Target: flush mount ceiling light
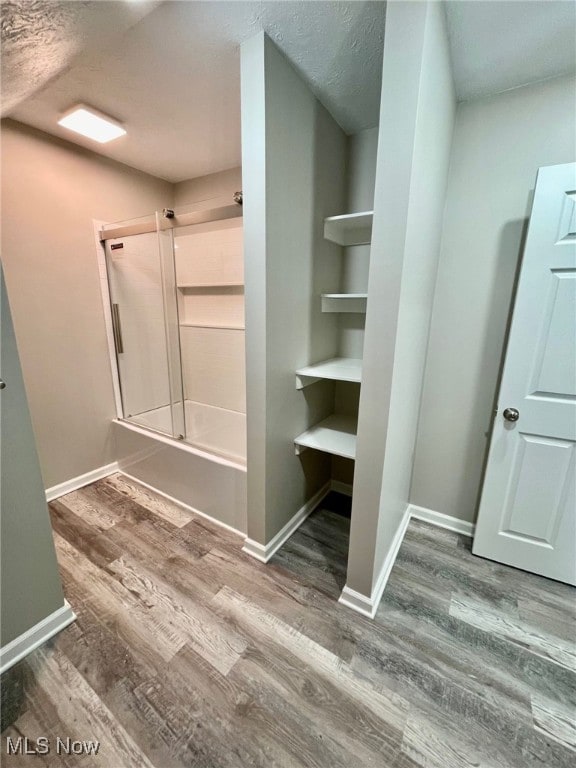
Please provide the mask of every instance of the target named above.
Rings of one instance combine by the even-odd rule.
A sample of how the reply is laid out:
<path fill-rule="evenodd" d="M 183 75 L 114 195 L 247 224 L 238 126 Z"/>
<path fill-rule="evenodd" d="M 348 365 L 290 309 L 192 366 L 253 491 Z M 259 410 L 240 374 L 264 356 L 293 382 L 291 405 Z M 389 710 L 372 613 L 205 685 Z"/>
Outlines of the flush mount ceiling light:
<path fill-rule="evenodd" d="M 115 120 L 94 109 L 83 104 L 79 104 L 64 114 L 57 124 L 100 143 L 106 143 L 121 136 L 126 134 L 126 130 Z"/>

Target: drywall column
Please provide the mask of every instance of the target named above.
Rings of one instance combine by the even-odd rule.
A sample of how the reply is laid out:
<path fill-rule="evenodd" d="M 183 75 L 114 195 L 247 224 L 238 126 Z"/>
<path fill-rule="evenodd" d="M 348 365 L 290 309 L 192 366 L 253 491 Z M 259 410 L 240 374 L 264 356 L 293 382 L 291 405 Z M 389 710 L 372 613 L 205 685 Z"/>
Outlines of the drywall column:
<path fill-rule="evenodd" d="M 360 404 L 351 537 L 347 581 L 342 601 L 369 615 L 374 615 L 406 524 L 411 473 L 434 288 L 441 237 L 443 212 L 455 110 L 455 102 L 444 13 L 441 3 L 387 3 L 382 95 L 378 147 L 373 232 L 370 263 L 363 374 Z"/>
<path fill-rule="evenodd" d="M 0 266 L 0 374 L 6 386 L 0 392 L 0 468 L 1 576 L 1 671 L 7 669 L 40 642 L 46 640 L 73 619 L 74 615 L 65 602 L 60 581 L 44 491 L 8 302 L 5 288 L 3 272 Z"/>
<path fill-rule="evenodd" d="M 330 413 L 333 407 L 333 388 L 329 382 L 316 384 L 304 393 L 295 390 L 295 370 L 299 367 L 337 354 L 337 327 L 333 317 L 321 314 L 319 293 L 336 289 L 339 281 L 340 249 L 323 239 L 323 217 L 341 212 L 345 202 L 345 135 L 270 40 L 262 32 L 244 43 L 241 50 L 242 98 L 242 172 L 243 176 L 247 375 L 248 552 L 265 559 L 270 552 L 265 547 L 282 528 L 330 479 L 330 458 L 312 450 L 295 457 L 293 438 Z"/>

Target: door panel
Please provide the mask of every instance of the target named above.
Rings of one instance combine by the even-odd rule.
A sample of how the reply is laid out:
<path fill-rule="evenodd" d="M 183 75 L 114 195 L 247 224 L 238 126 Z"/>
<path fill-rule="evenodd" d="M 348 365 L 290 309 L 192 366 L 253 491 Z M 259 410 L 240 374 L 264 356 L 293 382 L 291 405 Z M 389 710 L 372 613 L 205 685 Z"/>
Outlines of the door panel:
<path fill-rule="evenodd" d="M 502 530 L 510 535 L 533 540 L 552 547 L 557 543 L 556 538 L 570 472 L 570 466 L 573 461 L 574 445 L 568 441 L 551 440 L 534 435 L 527 435 L 520 433 L 512 469 L 511 479 L 504 510 Z M 541 482 L 541 474 L 547 478 L 546 484 Z"/>
<path fill-rule="evenodd" d="M 473 553 L 576 585 L 576 503 L 574 486 L 576 441 L 576 163 L 540 169 L 517 293 L 473 548 Z M 512 408 L 520 412 L 517 421 L 506 420 L 505 410 Z"/>
<path fill-rule="evenodd" d="M 572 398 L 576 397 L 576 356 L 564 353 L 570 349 L 576 349 L 576 327 L 574 321 L 576 314 L 576 271 L 551 269 L 548 305 L 545 310 L 542 337 L 537 347 L 538 353 L 535 363 L 531 396 L 550 396 Z"/>

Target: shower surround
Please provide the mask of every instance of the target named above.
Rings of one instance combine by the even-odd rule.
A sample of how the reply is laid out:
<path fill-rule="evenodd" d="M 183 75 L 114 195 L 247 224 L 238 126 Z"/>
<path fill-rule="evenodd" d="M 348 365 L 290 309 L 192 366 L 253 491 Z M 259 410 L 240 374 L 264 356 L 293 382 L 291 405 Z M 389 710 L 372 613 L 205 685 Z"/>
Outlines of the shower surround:
<path fill-rule="evenodd" d="M 124 472 L 172 498 L 243 533 L 246 528 L 246 447 L 243 252 L 241 206 L 216 197 L 211 208 L 157 212 L 154 216 L 102 226 L 99 230 L 103 294 L 117 404 L 117 417 L 113 431 L 119 467 Z"/>

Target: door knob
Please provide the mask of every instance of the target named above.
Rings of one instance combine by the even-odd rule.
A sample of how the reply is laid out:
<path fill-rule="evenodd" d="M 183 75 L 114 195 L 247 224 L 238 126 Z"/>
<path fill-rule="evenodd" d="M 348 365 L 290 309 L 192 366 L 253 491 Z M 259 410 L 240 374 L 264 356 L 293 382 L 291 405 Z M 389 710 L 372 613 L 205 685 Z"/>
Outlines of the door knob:
<path fill-rule="evenodd" d="M 1 379 L 0 380 L 0 390 L 4 389 L 6 387 L 6 383 Z"/>
<path fill-rule="evenodd" d="M 514 422 L 519 419 L 519 411 L 514 408 L 506 408 L 503 412 L 503 416 L 507 421 Z"/>

